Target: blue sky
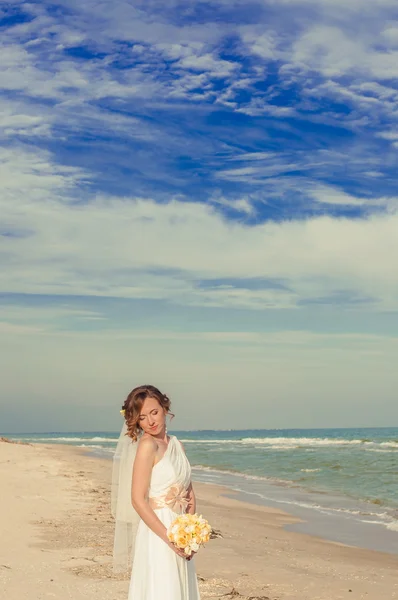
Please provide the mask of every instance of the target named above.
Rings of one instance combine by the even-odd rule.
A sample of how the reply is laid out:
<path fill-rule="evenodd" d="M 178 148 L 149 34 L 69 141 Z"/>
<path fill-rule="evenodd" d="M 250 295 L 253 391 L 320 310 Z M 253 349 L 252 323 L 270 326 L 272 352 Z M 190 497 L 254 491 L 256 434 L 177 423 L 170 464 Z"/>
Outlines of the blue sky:
<path fill-rule="evenodd" d="M 112 2 L 63 2 L 11 2 L 0 4 L 0 246 L 2 261 L 0 330 L 4 341 L 0 429 L 112 429 L 119 426 L 116 415 L 121 400 L 131 387 L 147 380 L 166 389 L 175 399 L 176 427 L 280 427 L 380 425 L 398 421 L 393 391 L 398 383 L 394 365 L 398 358 L 398 82 L 398 8 L 395 0 L 258 0 Z M 249 409 L 242 415 L 242 396 Z"/>

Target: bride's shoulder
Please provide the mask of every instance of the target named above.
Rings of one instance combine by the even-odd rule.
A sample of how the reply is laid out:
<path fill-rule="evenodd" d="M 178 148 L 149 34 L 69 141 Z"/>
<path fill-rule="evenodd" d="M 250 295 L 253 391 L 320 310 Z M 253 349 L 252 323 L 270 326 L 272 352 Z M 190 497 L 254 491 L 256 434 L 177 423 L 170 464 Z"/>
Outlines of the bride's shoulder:
<path fill-rule="evenodd" d="M 137 446 L 137 451 L 145 452 L 147 453 L 156 452 L 157 449 L 157 445 L 155 441 L 152 436 L 144 434 L 139 438 Z"/>

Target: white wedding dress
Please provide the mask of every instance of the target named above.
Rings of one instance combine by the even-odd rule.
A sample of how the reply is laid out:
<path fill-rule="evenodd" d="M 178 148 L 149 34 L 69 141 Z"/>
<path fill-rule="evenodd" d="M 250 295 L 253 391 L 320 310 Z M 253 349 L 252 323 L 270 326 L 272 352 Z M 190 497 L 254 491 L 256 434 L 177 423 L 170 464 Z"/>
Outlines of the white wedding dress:
<path fill-rule="evenodd" d="M 135 543 L 134 558 L 128 600 L 200 600 L 200 596 L 195 569 L 194 558 L 189 561 L 179 556 L 157 535 L 141 520 L 138 527 Z M 170 436 L 169 444 L 165 453 L 159 462 L 153 466 L 148 496 L 148 500 L 158 517 L 167 528 L 177 515 L 185 512 L 184 495 L 191 482 L 191 467 L 179 440 L 174 436 Z"/>

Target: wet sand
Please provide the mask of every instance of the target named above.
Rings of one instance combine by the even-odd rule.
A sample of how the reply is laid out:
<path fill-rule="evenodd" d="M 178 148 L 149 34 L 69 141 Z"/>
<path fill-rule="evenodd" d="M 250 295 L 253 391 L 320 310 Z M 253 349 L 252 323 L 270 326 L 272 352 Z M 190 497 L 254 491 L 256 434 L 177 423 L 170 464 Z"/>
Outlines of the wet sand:
<path fill-rule="evenodd" d="M 60 600 L 77 600 L 91 598 L 97 600 L 127 600 L 128 576 L 114 576 L 111 570 L 113 523 L 109 508 L 109 496 L 111 461 L 99 459 L 70 446 L 24 445 L 0 442 L 1 487 L 0 506 L 0 588 L 8 600 L 43 600 L 53 598 Z M 195 558 L 202 600 L 240 598 L 246 600 L 332 600 L 349 599 L 389 600 L 398 599 L 398 557 L 391 554 L 361 549 L 286 530 L 285 525 L 297 523 L 298 519 L 275 508 L 247 504 L 231 497 L 231 491 L 218 486 L 195 483 L 199 510 L 223 536 L 211 541 Z"/>

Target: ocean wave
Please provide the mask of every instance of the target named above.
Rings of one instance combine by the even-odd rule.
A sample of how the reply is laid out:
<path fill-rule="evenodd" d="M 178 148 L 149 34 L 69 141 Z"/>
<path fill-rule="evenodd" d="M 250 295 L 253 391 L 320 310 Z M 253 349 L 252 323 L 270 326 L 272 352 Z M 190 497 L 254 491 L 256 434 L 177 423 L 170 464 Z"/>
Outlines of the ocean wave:
<path fill-rule="evenodd" d="M 94 437 L 89 440 L 86 441 L 101 442 L 117 443 L 119 438 L 110 438 L 98 437 Z"/>
<path fill-rule="evenodd" d="M 297 448 L 297 446 L 376 446 L 389 447 L 398 449 L 398 443 L 394 441 L 381 442 L 369 440 L 355 439 L 349 440 L 341 438 L 315 438 L 301 437 L 297 438 L 281 437 L 277 438 L 270 437 L 266 438 L 243 438 L 239 441 L 243 444 L 254 444 L 273 445 L 288 446 Z"/>
<path fill-rule="evenodd" d="M 241 440 L 237 439 L 193 439 L 191 438 L 187 439 L 179 438 L 182 443 L 204 444 L 233 444 L 240 443 Z"/>
<path fill-rule="evenodd" d="M 322 470 L 319 468 L 310 469 L 306 468 L 308 469 L 302 469 L 299 471 L 304 472 L 318 472 Z"/>
<path fill-rule="evenodd" d="M 113 456 L 114 454 L 115 449 L 113 448 L 106 447 L 94 445 L 82 445 L 88 450 L 98 450 L 97 454 L 102 456 L 105 455 L 109 455 Z M 81 447 L 83 446 L 78 446 Z"/>
<path fill-rule="evenodd" d="M 102 445 L 87 444 L 89 445 L 82 443 L 84 444 L 79 444 L 78 447 L 83 448 L 94 449 L 98 449 L 105 450 Z M 113 450 L 112 451 L 113 453 Z"/>
<path fill-rule="evenodd" d="M 39 442 L 44 442 L 42 443 L 51 442 L 83 442 L 90 441 L 86 438 L 76 437 L 52 437 L 38 438 L 34 437 L 36 438 L 24 438 L 23 437 L 24 441 Z"/>
<path fill-rule="evenodd" d="M 370 448 L 365 448 L 365 451 L 369 452 L 380 453 L 389 453 L 394 452 L 395 449 L 391 450 L 391 449 Z M 398 448 L 396 449 L 397 451 L 398 449 Z"/>
<path fill-rule="evenodd" d="M 259 449 L 263 447 L 271 449 L 295 449 L 299 447 L 327 447 L 334 446 L 338 447 L 349 446 L 360 446 L 366 449 L 381 448 L 390 448 L 394 450 L 398 450 L 398 442 L 394 440 L 390 441 L 374 441 L 366 439 L 355 439 L 349 440 L 341 438 L 319 438 L 297 437 L 293 438 L 287 437 L 275 437 L 253 438 L 248 437 L 239 439 L 202 439 L 198 440 L 192 439 L 181 439 L 183 443 L 193 444 L 228 445 L 241 445 L 254 446 Z"/>
<path fill-rule="evenodd" d="M 286 498 L 280 499 L 282 498 L 271 497 L 259 492 L 254 492 L 235 486 L 232 489 L 235 491 L 242 493 L 246 495 L 250 495 L 259 497 L 266 501 L 279 504 L 285 504 L 293 506 L 296 506 L 307 509 L 316 510 L 325 514 L 330 514 L 329 511 L 333 512 L 339 510 L 320 505 L 315 503 L 302 501 L 295 499 L 290 500 Z M 344 510 L 340 511 L 344 513 Z"/>
<path fill-rule="evenodd" d="M 268 496 L 259 492 L 254 492 L 235 486 L 232 489 L 237 492 L 247 495 L 251 495 L 259 497 L 266 501 L 279 504 L 285 504 L 302 508 L 314 510 L 323 514 L 332 515 L 337 513 L 338 514 L 347 515 L 347 517 L 370 517 L 370 519 L 359 518 L 360 522 L 375 523 L 373 524 L 383 525 L 389 529 L 396 531 L 398 531 L 398 521 L 392 519 L 388 512 L 375 512 L 323 505 L 317 503 L 301 501 L 296 499 L 282 499 Z"/>
<path fill-rule="evenodd" d="M 214 467 L 210 467 L 205 465 L 192 465 L 192 468 L 199 471 L 203 471 L 207 473 L 212 473 L 222 475 L 230 475 L 237 476 L 241 477 L 246 480 L 257 481 L 262 481 L 285 486 L 294 486 L 295 482 L 291 480 L 288 480 L 270 476 L 264 476 L 248 474 L 241 471 L 230 469 L 218 469 Z"/>
<path fill-rule="evenodd" d="M 361 519 L 361 522 L 369 524 L 381 525 L 391 531 L 398 532 L 398 521 L 386 522 L 387 521 L 377 520 Z"/>
<path fill-rule="evenodd" d="M 20 439 L 24 441 L 35 442 L 40 442 L 44 443 L 49 442 L 80 442 L 91 443 L 89 442 L 116 443 L 118 440 L 118 438 L 113 438 L 95 437 L 91 438 L 75 437 L 44 437 L 40 438 L 36 437 L 26 437 L 22 438 L 15 438 Z"/>
<path fill-rule="evenodd" d="M 358 520 L 363 520 L 359 517 L 371 517 L 379 519 L 381 523 L 390 522 L 394 517 L 387 503 L 379 499 L 357 498 L 357 500 L 362 506 L 357 509 L 354 508 L 344 507 L 345 502 L 344 499 L 345 495 L 342 491 L 341 506 L 328 506 L 328 501 L 319 503 L 316 500 L 329 494 L 325 491 L 311 489 L 294 480 L 290 480 L 274 477 L 253 475 L 226 469 L 218 469 L 201 465 L 196 465 L 192 468 L 198 473 L 198 477 L 200 478 L 199 472 L 208 473 L 212 483 L 217 483 L 221 485 L 226 485 L 237 491 L 247 494 L 257 496 L 269 501 L 295 505 L 316 510 L 325 514 L 340 514 L 358 518 Z M 289 500 L 288 498 L 280 499 L 276 499 L 272 493 L 268 496 L 265 488 L 263 493 L 250 491 L 250 481 L 254 481 L 263 482 L 272 486 L 282 487 L 287 489 L 300 488 L 305 494 L 314 496 L 315 502 L 303 502 L 296 499 Z M 300 469 L 305 472 L 318 471 L 323 469 Z M 224 479 L 227 476 L 233 476 L 236 481 Z M 380 504 L 380 510 L 371 510 Z M 248 481 L 247 485 L 243 482 Z"/>

